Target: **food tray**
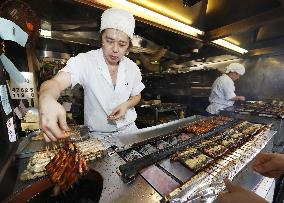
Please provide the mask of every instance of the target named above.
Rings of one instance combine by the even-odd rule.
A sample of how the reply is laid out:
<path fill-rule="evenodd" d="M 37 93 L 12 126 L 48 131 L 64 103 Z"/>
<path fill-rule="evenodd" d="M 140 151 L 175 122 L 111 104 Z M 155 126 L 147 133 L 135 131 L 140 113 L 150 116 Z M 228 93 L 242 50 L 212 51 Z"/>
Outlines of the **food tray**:
<path fill-rule="evenodd" d="M 31 157 L 35 152 L 39 152 L 56 148 L 60 148 L 63 146 L 62 142 L 64 142 L 65 138 L 61 143 L 60 141 L 56 142 L 50 142 L 48 143 L 43 140 L 32 140 L 33 137 L 37 136 L 40 131 L 35 131 L 31 133 L 27 136 L 28 137 L 23 138 L 19 145 L 16 155 L 17 158 L 24 158 Z M 89 134 L 89 130 L 88 127 L 84 126 L 79 126 L 80 136 L 73 136 L 72 134 L 67 138 L 66 139 L 69 139 L 73 141 L 78 142 L 86 140 L 90 138 Z"/>

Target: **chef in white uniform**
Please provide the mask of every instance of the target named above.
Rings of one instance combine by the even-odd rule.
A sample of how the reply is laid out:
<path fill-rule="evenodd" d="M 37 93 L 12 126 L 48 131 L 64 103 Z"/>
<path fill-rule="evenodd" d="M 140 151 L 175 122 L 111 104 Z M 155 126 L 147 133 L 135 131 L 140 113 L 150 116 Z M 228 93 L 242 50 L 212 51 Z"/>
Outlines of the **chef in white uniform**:
<path fill-rule="evenodd" d="M 232 106 L 233 106 L 234 102 L 238 100 L 240 101 L 244 101 L 246 97 L 242 96 L 237 96 L 235 93 L 235 88 L 234 81 L 238 80 L 240 76 L 244 75 L 245 71 L 245 69 L 243 65 L 238 63 L 232 63 L 226 67 L 226 74 L 224 74 L 216 79 L 213 84 L 210 97 L 209 98 L 210 105 L 207 107 L 206 111 L 211 114 L 219 114 L 219 110 L 222 109 Z"/>
<path fill-rule="evenodd" d="M 66 113 L 63 107 L 57 101 L 61 91 L 69 87 L 73 87 L 77 84 L 83 85 L 84 91 L 84 124 L 88 126 L 91 131 L 108 135 L 116 132 L 127 133 L 138 130 L 134 122 L 137 116 L 134 107 L 141 99 L 141 92 L 145 87 L 142 81 L 141 72 L 136 64 L 125 56 L 129 51 L 134 32 L 135 22 L 133 15 L 126 10 L 115 8 L 107 9 L 102 15 L 101 20 L 101 48 L 84 53 L 79 54 L 69 59 L 66 66 L 53 78 L 43 83 L 40 89 L 39 104 L 41 126 L 45 133 L 45 141 L 56 141 L 57 139 L 64 138 L 64 132 L 69 130 L 66 120 Z"/>

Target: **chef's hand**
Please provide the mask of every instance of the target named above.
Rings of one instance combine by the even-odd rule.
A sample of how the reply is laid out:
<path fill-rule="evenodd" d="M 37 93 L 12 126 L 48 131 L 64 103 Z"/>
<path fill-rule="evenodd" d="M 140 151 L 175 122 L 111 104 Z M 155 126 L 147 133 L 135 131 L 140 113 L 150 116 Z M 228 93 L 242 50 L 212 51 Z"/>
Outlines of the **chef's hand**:
<path fill-rule="evenodd" d="M 283 174 L 284 174 L 284 154 L 270 153 L 259 153 L 255 158 L 252 165 L 253 170 L 259 173 L 264 176 L 272 178 L 276 178 Z"/>
<path fill-rule="evenodd" d="M 121 104 L 113 110 L 111 114 L 107 117 L 107 119 L 113 121 L 118 120 L 124 117 L 128 109 L 128 104 L 129 103 L 125 102 Z"/>
<path fill-rule="evenodd" d="M 47 97 L 43 98 L 40 98 L 39 101 L 40 122 L 40 124 L 41 128 L 45 133 L 44 137 L 46 142 L 55 141 L 57 141 L 57 139 L 65 138 L 65 131 L 69 131 L 69 128 L 66 121 L 66 112 L 64 108 L 55 100 L 52 98 Z"/>
<path fill-rule="evenodd" d="M 221 192 L 217 198 L 217 202 L 220 203 L 267 203 L 267 201 L 251 191 L 249 191 L 241 187 L 233 185 L 229 179 L 225 179 L 224 181 L 228 192 Z"/>
<path fill-rule="evenodd" d="M 241 101 L 245 101 L 247 99 L 243 96 L 237 96 L 238 100 Z"/>

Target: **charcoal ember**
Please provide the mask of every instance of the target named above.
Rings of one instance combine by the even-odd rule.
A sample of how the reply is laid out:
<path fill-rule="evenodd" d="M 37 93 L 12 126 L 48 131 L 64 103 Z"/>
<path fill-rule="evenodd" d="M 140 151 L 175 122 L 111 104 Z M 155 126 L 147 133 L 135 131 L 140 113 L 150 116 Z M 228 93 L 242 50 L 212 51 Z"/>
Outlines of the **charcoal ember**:
<path fill-rule="evenodd" d="M 156 148 L 149 144 L 145 145 L 145 146 L 141 148 L 139 152 L 144 155 L 148 155 L 152 153 L 157 151 L 157 148 Z"/>
<path fill-rule="evenodd" d="M 157 142 L 156 145 L 159 150 L 163 149 L 171 145 L 167 142 L 163 140 L 161 140 Z"/>
<path fill-rule="evenodd" d="M 191 135 L 185 133 L 181 133 L 178 137 L 177 139 L 180 141 L 185 141 L 191 138 L 193 136 L 189 136 Z"/>
<path fill-rule="evenodd" d="M 191 133 L 192 133 L 195 135 L 200 135 L 208 132 L 212 130 L 233 120 L 232 118 L 223 116 L 214 116 L 205 119 L 196 121 L 191 123 L 187 125 L 181 129 L 182 132 Z"/>
<path fill-rule="evenodd" d="M 131 161 L 141 158 L 142 157 L 143 157 L 140 153 L 135 150 L 131 150 L 124 158 L 126 159 L 124 160 Z"/>

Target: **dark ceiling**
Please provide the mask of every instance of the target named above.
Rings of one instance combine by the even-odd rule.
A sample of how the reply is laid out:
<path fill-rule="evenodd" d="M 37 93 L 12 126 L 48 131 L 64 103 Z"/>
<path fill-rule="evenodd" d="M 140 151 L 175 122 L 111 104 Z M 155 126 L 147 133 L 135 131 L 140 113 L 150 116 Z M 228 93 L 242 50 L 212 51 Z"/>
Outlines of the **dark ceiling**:
<path fill-rule="evenodd" d="M 266 56 L 283 54 L 284 50 L 283 41 L 284 43 L 284 15 L 283 0 L 203 0 L 191 7 L 184 7 L 182 0 L 152 0 L 152 2 L 160 5 L 164 8 L 173 10 L 182 14 L 185 20 L 189 20 L 192 26 L 204 31 L 205 35 L 197 39 L 169 31 L 148 23 L 138 22 L 136 26 L 135 33 L 146 39 L 154 42 L 170 51 L 182 56 L 187 56 L 187 60 L 214 56 L 228 53 L 242 57 Z M 98 8 L 93 1 L 86 1 L 80 0 L 83 4 L 76 1 L 64 0 L 47 0 L 39 2 L 38 0 L 26 0 L 38 14 L 42 20 L 50 22 L 52 31 L 57 31 L 64 32 L 66 36 L 72 37 L 77 36 L 84 37 L 84 35 L 73 35 L 74 33 L 87 34 L 92 45 L 97 45 L 100 20 L 100 16 L 103 10 Z M 242 55 L 212 45 L 211 41 L 220 38 L 224 39 L 249 50 L 248 54 Z M 137 0 L 129 0 L 135 3 L 144 2 Z M 198 53 L 192 52 L 198 48 Z M 163 14 L 162 11 L 156 10 Z"/>
<path fill-rule="evenodd" d="M 205 31 L 209 31 L 223 26 L 228 25 L 247 18 L 253 16 L 269 11 L 275 8 L 281 7 L 280 1 L 276 0 L 208 0 L 207 7 L 207 11 L 205 16 L 205 23 L 203 29 Z"/>
<path fill-rule="evenodd" d="M 272 55 L 279 54 L 277 46 L 282 45 L 278 42 L 283 42 L 284 30 L 284 15 L 283 0 L 229 0 L 231 1 L 223 0 L 209 0 L 207 6 L 207 11 L 205 17 L 204 24 L 202 28 L 205 32 L 205 39 L 210 40 L 222 38 L 244 48 L 249 50 L 248 56 Z M 272 49 L 264 51 L 268 47 Z"/>

